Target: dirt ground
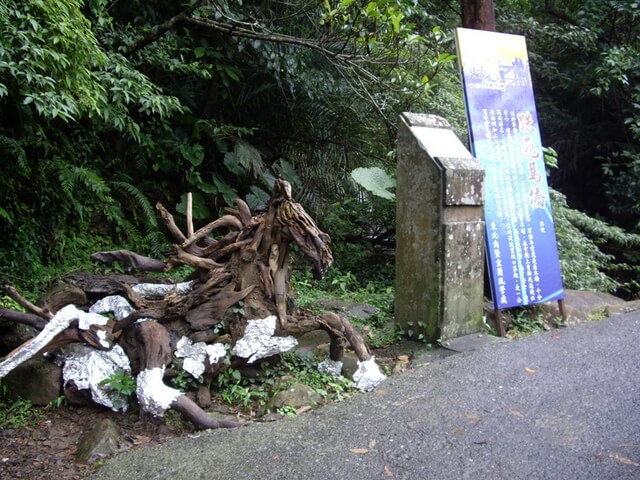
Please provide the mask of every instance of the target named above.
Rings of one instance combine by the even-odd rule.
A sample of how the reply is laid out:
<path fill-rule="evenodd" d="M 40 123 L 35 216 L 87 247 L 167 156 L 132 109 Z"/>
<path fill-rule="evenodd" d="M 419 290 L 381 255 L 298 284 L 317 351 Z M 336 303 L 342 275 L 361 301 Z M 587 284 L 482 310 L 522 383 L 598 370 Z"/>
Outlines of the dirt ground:
<path fill-rule="evenodd" d="M 43 411 L 43 419 L 35 425 L 18 430 L 0 430 L 0 480 L 19 479 L 41 479 L 74 480 L 83 478 L 94 469 L 100 467 L 100 461 L 88 465 L 75 462 L 75 454 L 79 438 L 102 418 L 109 417 L 117 423 L 121 430 L 121 450 L 159 443 L 180 435 L 188 434 L 191 429 L 180 422 L 174 425 L 161 419 L 155 419 L 149 416 L 141 417 L 138 412 L 114 413 L 109 410 L 97 407 L 82 407 L 62 406 L 58 408 L 49 408 Z"/>
<path fill-rule="evenodd" d="M 42 410 L 42 418 L 33 425 L 17 430 L 0 430 L 0 480 L 26 479 L 33 480 L 76 480 L 84 478 L 102 464 L 100 458 L 90 464 L 77 463 L 75 458 L 78 442 L 82 435 L 89 430 L 103 418 L 109 418 L 116 422 L 121 431 L 120 440 L 120 451 L 161 443 L 178 436 L 187 435 L 194 432 L 194 427 L 182 421 L 177 412 L 169 411 L 164 418 L 154 418 L 133 408 L 126 413 L 115 413 L 102 407 L 77 407 L 64 405 L 57 408 L 48 407 Z M 376 357 L 377 363 L 391 372 L 400 353 L 396 347 L 372 352 Z M 237 415 L 239 420 L 249 420 L 239 412 L 235 412 L 227 406 L 228 413 Z"/>

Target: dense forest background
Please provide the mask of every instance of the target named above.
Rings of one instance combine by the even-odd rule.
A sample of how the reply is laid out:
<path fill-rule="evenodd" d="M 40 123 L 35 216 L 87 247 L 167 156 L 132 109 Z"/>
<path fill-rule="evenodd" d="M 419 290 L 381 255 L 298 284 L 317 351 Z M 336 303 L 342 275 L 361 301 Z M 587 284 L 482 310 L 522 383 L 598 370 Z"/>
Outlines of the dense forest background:
<path fill-rule="evenodd" d="M 156 257 L 168 248 L 153 208 L 156 202 L 184 213 L 186 192 L 193 192 L 195 221 L 206 222 L 239 195 L 255 209 L 264 203 L 278 175 L 293 183 L 294 195 L 333 238 L 337 271 L 372 277 L 391 276 L 395 203 L 365 192 L 349 175 L 356 167 L 378 167 L 393 173 L 397 116 L 402 111 L 434 113 L 446 118 L 463 140 L 467 136 L 452 31 L 461 24 L 460 1 L 435 0 L 315 0 L 125 1 L 117 0 L 1 0 L 0 9 L 0 281 L 33 290 L 57 271 L 88 267 L 90 252 L 123 247 Z M 549 153 L 550 180 L 566 286 L 614 291 L 629 297 L 636 295 L 640 212 L 640 10 L 637 2 L 612 0 L 556 1 L 505 1 L 496 4 L 497 31 L 526 35 L 543 139 Z"/>

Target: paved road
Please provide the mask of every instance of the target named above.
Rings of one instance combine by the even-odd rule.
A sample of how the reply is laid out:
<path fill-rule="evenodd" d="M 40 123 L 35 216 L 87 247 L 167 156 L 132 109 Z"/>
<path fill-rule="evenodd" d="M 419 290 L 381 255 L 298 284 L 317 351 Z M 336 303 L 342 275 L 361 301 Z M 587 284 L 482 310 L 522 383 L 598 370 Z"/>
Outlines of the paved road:
<path fill-rule="evenodd" d="M 590 324 L 584 324 L 494 346 L 481 351 L 454 355 L 393 377 L 373 392 L 300 416 L 272 423 L 254 424 L 240 429 L 204 432 L 195 437 L 178 439 L 162 445 L 128 452 L 108 462 L 92 479 L 191 479 L 341 479 L 512 480 L 524 479 L 577 480 L 640 479 L 640 313 L 632 313 Z"/>

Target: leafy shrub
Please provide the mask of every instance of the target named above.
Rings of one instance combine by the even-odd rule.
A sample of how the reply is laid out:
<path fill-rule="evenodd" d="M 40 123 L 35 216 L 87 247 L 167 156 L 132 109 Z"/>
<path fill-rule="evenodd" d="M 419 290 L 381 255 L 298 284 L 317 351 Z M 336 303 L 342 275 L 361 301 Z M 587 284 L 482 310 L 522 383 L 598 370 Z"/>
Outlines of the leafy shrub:
<path fill-rule="evenodd" d="M 569 207 L 563 194 L 551 189 L 551 195 L 560 260 L 566 288 L 611 292 L 622 289 L 630 293 L 638 291 L 632 275 L 638 271 L 638 266 L 628 264 L 622 259 L 611 252 L 637 249 L 640 244 L 640 235 L 632 234 Z M 628 278 L 624 280 L 624 273 Z"/>
<path fill-rule="evenodd" d="M 0 430 L 13 429 L 20 429 L 35 423 L 39 421 L 41 417 L 40 412 L 32 407 L 31 402 L 21 399 L 10 400 L 6 396 L 6 386 L 0 384 Z"/>

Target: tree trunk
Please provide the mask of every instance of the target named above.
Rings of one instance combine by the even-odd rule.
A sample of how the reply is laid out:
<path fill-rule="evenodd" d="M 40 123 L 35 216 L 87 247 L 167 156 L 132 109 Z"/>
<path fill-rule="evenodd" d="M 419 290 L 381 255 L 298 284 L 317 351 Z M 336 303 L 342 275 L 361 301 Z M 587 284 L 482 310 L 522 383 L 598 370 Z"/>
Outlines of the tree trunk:
<path fill-rule="evenodd" d="M 496 24 L 493 0 L 462 0 L 462 23 L 464 28 L 492 31 L 496 31 Z"/>

